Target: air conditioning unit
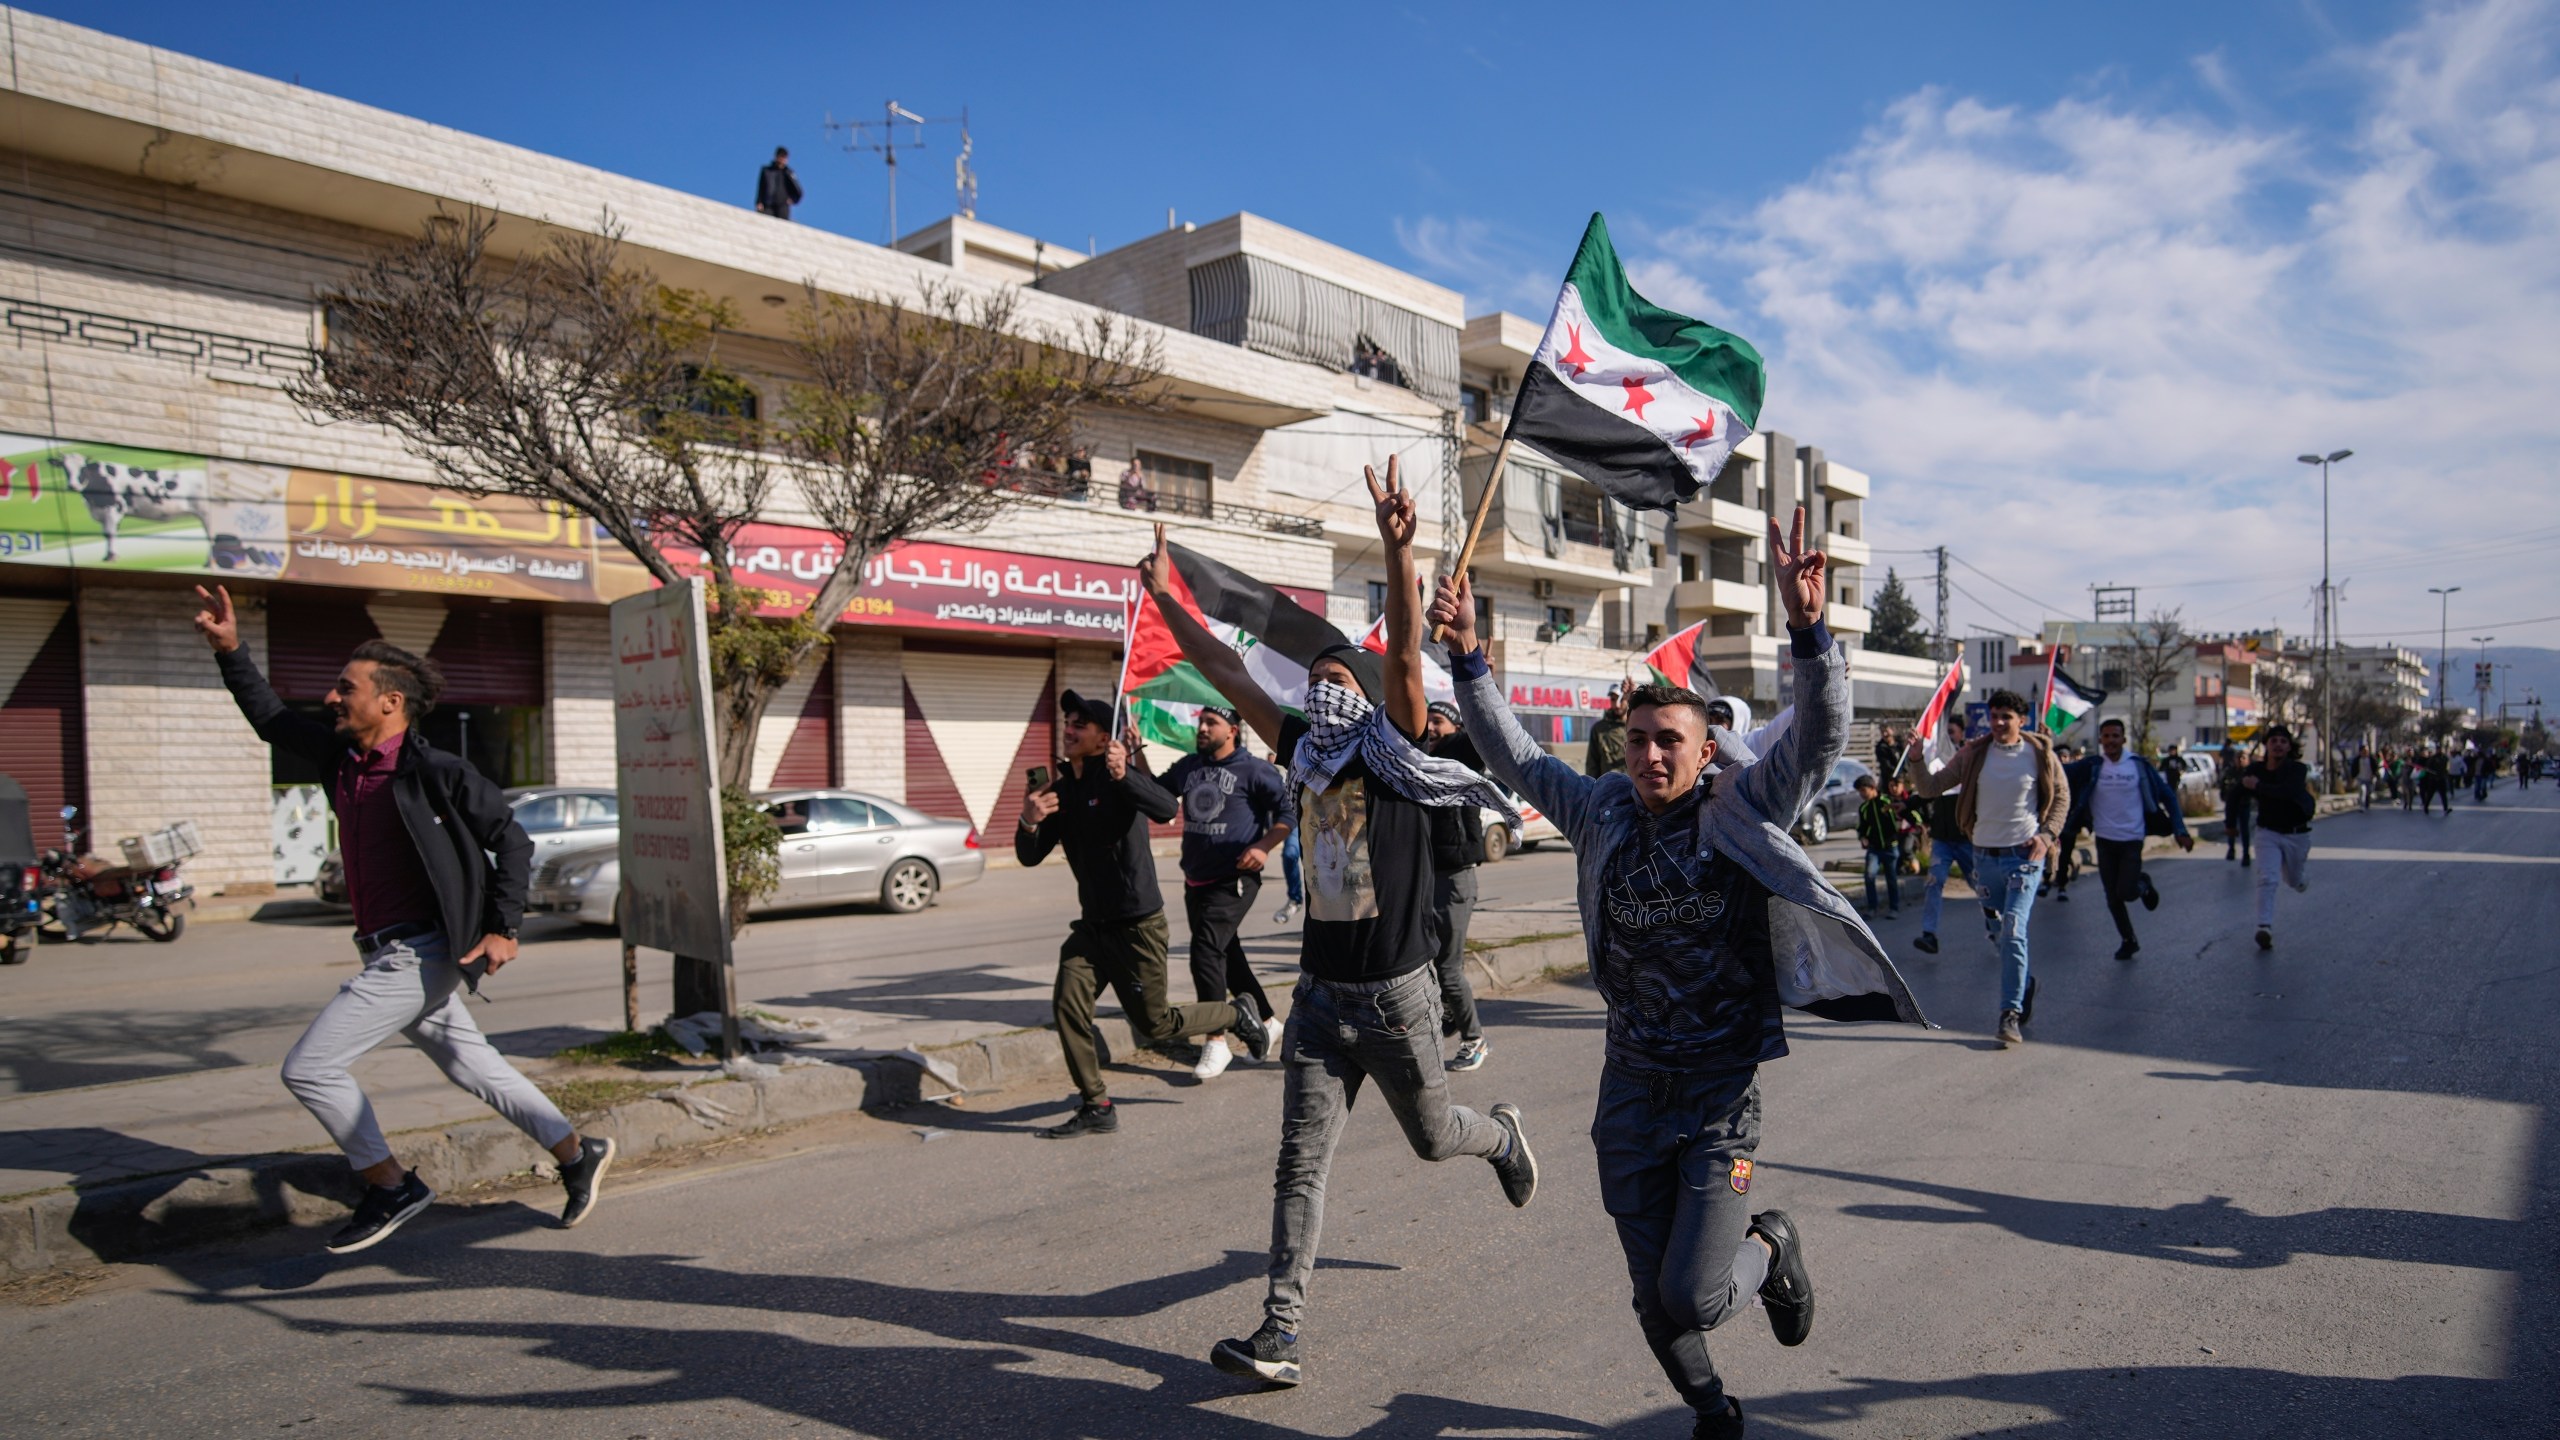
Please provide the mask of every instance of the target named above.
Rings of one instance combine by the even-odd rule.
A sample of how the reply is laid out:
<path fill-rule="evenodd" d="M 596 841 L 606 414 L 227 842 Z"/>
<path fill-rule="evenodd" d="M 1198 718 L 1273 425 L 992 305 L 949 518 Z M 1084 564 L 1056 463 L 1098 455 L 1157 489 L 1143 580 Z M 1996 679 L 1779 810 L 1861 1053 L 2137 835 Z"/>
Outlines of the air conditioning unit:
<path fill-rule="evenodd" d="M 1531 590 L 1534 597 L 1540 599 L 1552 599 L 1557 593 L 1556 582 L 1550 579 L 1536 579 L 1531 582 Z"/>

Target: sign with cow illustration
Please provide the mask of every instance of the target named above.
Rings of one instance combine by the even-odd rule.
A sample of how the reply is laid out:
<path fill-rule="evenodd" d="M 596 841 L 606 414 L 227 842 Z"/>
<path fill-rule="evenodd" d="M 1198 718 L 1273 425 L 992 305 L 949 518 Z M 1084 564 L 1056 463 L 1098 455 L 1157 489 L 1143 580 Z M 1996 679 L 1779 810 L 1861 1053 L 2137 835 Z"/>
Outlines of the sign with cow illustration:
<path fill-rule="evenodd" d="M 121 571 L 161 571 L 360 587 L 568 601 L 609 600 L 648 587 L 646 574 L 583 517 L 556 505 L 507 497 L 474 497 L 410 483 L 107 444 L 0 434 L 0 562 Z"/>

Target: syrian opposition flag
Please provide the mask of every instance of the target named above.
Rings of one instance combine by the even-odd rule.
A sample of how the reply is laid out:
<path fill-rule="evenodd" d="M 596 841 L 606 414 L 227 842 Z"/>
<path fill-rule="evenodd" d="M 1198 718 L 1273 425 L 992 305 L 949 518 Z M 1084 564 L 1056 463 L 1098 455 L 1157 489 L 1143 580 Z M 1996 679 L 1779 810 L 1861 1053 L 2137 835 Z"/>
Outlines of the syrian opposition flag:
<path fill-rule="evenodd" d="M 1945 737 L 1945 720 L 1964 686 L 1966 666 L 1960 657 L 1951 664 L 1947 673 L 1913 727 L 1913 738 L 1929 771 L 1933 774 L 1952 758 L 1955 748 Z M 1907 765 L 1912 747 L 1906 746 L 1903 763 Z"/>
<path fill-rule="evenodd" d="M 1348 642 L 1333 626 L 1268 585 L 1179 544 L 1167 545 L 1173 565 L 1166 577 L 1168 589 L 1214 635 L 1243 656 L 1248 670 L 1277 703 L 1293 710 L 1303 705 L 1309 664 L 1327 647 Z M 1229 703 L 1185 658 L 1153 598 L 1141 595 L 1129 628 L 1122 688 L 1133 721 L 1147 741 L 1188 752 L 1194 748 L 1200 706 Z"/>
<path fill-rule="evenodd" d="M 1698 647 L 1707 630 L 1707 622 L 1702 621 L 1673 635 L 1645 655 L 1644 662 L 1659 683 L 1685 688 L 1711 700 L 1720 694 L 1708 666 L 1698 654 Z"/>
<path fill-rule="evenodd" d="M 2057 734 L 2082 718 L 2105 700 L 2108 692 L 2082 685 L 2058 667 L 2058 651 L 2055 664 L 2050 668 L 2043 718 L 2044 729 L 2049 733 Z"/>
<path fill-rule="evenodd" d="M 1619 502 L 1640 509 L 1669 509 L 1710 482 L 1758 421 L 1765 381 L 1762 357 L 1746 340 L 1701 321 L 1663 309 L 1637 294 L 1622 270 L 1602 216 L 1594 214 L 1566 277 L 1551 322 L 1521 382 L 1507 433 L 1584 477 Z"/>

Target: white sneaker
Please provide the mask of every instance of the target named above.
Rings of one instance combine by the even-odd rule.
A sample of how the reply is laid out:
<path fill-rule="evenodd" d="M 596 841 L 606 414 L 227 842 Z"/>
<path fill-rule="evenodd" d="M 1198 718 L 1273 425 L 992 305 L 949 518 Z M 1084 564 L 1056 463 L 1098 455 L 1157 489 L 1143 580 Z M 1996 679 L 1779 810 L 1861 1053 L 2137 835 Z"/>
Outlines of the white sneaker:
<path fill-rule="evenodd" d="M 1292 918 L 1295 912 L 1295 906 L 1291 903 L 1284 903 L 1275 913 L 1273 918 L 1276 924 L 1286 925 Z"/>
<path fill-rule="evenodd" d="M 1234 1055 L 1224 1035 L 1209 1038 L 1202 1046 L 1200 1058 L 1194 1068 L 1195 1076 L 1204 1081 L 1218 1076 L 1231 1066 Z"/>

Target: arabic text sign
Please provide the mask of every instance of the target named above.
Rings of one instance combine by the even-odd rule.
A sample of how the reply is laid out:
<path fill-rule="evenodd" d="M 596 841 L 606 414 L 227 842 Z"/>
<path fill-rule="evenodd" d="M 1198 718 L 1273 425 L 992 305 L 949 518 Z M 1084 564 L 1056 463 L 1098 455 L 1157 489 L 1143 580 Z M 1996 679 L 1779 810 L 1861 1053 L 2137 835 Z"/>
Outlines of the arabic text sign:
<path fill-rule="evenodd" d="M 624 942 L 725 964 L 730 960 L 720 802 L 711 719 L 708 649 L 700 580 L 617 600 L 610 608 L 620 826 L 620 861 Z"/>

